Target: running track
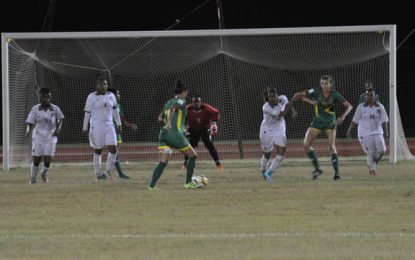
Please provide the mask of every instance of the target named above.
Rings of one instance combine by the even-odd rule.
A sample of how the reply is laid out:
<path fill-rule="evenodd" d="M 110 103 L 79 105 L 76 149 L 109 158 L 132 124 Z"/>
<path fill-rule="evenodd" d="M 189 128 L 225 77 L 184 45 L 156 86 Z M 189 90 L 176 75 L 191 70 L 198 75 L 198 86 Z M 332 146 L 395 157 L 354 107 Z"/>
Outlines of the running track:
<path fill-rule="evenodd" d="M 58 145 L 54 159 L 55 163 L 82 162 L 90 162 L 92 159 L 92 149 L 86 144 L 74 147 L 73 145 Z M 158 161 L 158 151 L 156 146 L 152 145 L 137 145 L 125 144 L 120 148 L 122 161 Z M 339 155 L 343 157 L 360 156 L 364 155 L 359 143 L 356 139 L 350 140 L 337 140 L 336 145 Z M 238 159 L 242 158 L 239 146 L 237 142 L 233 143 L 224 143 L 218 142 L 215 144 L 221 159 Z M 262 155 L 259 143 L 251 143 L 243 143 L 243 158 L 247 159 L 252 158 L 258 158 Z M 305 154 L 303 150 L 301 142 L 291 143 L 289 142 L 286 154 L 286 158 L 305 158 Z M 325 157 L 330 156 L 326 143 L 322 142 L 315 143 L 314 148 L 320 157 Z M 15 149 L 13 152 L 15 159 L 24 158 L 30 153 L 30 148 L 25 147 L 21 149 Z M 203 160 L 210 159 L 210 155 L 200 141 L 199 146 L 196 150 L 199 154 L 199 158 Z M 415 154 L 415 139 L 408 139 L 407 144 L 412 154 Z M 182 160 L 183 158 L 180 153 L 174 151 L 172 159 Z M 4 161 L 2 151 L 0 157 L 0 162 Z M 104 149 L 104 154 L 107 152 Z"/>

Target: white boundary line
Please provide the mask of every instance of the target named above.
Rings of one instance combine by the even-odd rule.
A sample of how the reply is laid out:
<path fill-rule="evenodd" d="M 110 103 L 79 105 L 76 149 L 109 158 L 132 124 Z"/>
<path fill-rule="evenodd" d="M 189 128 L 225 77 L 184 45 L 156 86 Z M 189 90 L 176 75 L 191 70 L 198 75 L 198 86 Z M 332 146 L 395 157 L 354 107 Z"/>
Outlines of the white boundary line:
<path fill-rule="evenodd" d="M 178 233 L 154 234 L 114 234 L 92 235 L 85 234 L 59 235 L 0 235 L 0 241 L 15 240 L 45 240 L 43 239 L 52 240 L 83 239 L 178 239 L 185 238 L 214 239 L 218 239 L 222 238 L 227 239 L 241 239 L 264 238 L 296 237 L 309 237 L 326 238 L 324 237 L 333 238 L 337 237 L 370 238 L 376 238 L 385 237 L 400 238 L 415 237 L 415 233 L 387 232 L 334 232 L 330 233 L 296 232 L 268 232 L 266 233 L 196 233 L 182 234 Z"/>

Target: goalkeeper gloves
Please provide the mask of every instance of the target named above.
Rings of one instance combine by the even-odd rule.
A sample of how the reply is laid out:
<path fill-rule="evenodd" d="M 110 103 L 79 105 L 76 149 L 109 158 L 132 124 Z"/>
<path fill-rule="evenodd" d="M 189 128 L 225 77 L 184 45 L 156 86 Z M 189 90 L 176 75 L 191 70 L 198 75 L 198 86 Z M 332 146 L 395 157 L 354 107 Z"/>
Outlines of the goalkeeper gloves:
<path fill-rule="evenodd" d="M 217 134 L 217 125 L 215 123 L 211 123 L 213 124 L 210 126 L 210 135 L 213 136 Z"/>

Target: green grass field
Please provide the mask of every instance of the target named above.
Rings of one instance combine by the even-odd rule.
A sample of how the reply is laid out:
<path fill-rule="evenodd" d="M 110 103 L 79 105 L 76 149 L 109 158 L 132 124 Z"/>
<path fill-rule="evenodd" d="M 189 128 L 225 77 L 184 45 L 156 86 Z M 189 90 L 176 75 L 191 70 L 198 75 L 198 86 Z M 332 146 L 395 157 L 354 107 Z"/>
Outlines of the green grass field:
<path fill-rule="evenodd" d="M 224 161 L 224 170 L 217 173 L 212 161 L 200 161 L 196 171 L 209 176 L 209 187 L 199 190 L 187 190 L 183 188 L 184 177 L 179 162 L 172 162 L 166 169 L 159 183 L 159 190 L 149 191 L 147 187 L 154 165 L 149 163 L 124 165 L 125 172 L 133 178 L 125 182 L 117 178 L 107 181 L 94 182 L 92 166 L 54 166 L 50 171 L 50 184 L 29 185 L 29 168 L 22 168 L 0 173 L 0 259 L 415 259 L 415 162 L 402 162 L 392 165 L 384 161 L 378 167 L 379 177 L 369 176 L 364 160 L 341 165 L 342 180 L 337 182 L 332 181 L 333 170 L 329 164 L 323 164 L 324 173 L 316 182 L 310 179 L 311 165 L 287 163 L 275 174 L 273 183 L 266 183 L 259 174 L 259 160 Z"/>

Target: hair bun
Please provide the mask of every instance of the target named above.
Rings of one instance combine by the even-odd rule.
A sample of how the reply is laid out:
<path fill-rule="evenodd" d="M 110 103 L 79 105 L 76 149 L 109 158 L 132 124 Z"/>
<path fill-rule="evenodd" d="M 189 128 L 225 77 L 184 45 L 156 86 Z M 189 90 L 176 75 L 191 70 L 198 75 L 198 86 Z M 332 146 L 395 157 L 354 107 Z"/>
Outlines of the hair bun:
<path fill-rule="evenodd" d="M 176 82 L 176 88 L 183 88 L 184 85 L 181 79 L 178 79 Z"/>
<path fill-rule="evenodd" d="M 179 78 L 176 82 L 175 91 L 176 94 L 180 93 L 184 91 L 187 91 L 188 89 L 188 88 Z"/>

